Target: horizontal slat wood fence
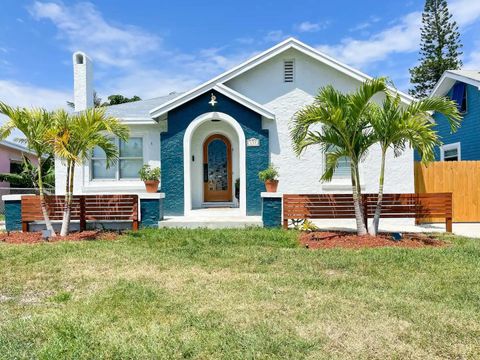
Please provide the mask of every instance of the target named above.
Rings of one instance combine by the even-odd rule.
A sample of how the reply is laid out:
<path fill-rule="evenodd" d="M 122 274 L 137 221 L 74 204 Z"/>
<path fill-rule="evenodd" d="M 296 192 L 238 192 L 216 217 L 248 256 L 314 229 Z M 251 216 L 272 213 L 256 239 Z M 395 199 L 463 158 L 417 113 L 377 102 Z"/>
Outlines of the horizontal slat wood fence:
<path fill-rule="evenodd" d="M 71 219 L 80 221 L 80 231 L 86 230 L 86 221 L 132 221 L 132 229 L 138 230 L 138 195 L 75 195 L 72 202 Z M 22 228 L 23 231 L 28 231 L 28 222 L 41 221 L 44 219 L 41 209 L 39 196 L 21 196 Z M 63 216 L 64 202 L 64 196 L 46 196 L 45 198 L 50 219 L 53 220 L 61 220 Z"/>
<path fill-rule="evenodd" d="M 355 214 L 353 202 L 353 196 L 350 194 L 283 194 L 283 222 L 284 228 L 288 228 L 288 221 L 296 219 L 348 219 L 355 218 Z M 424 219 L 436 217 L 444 219 L 448 232 L 452 231 L 452 193 L 436 193 L 434 194 L 384 194 L 381 218 L 407 218 Z M 378 194 L 362 194 L 362 212 L 365 218 L 373 218 L 375 211 Z"/>
<path fill-rule="evenodd" d="M 424 166 L 420 163 L 415 163 L 415 192 L 419 194 L 445 192 L 451 192 L 453 197 L 453 222 L 480 222 L 480 161 L 450 161 L 448 162 L 434 162 Z M 435 218 L 424 219 L 425 222 L 437 222 L 441 219 Z"/>

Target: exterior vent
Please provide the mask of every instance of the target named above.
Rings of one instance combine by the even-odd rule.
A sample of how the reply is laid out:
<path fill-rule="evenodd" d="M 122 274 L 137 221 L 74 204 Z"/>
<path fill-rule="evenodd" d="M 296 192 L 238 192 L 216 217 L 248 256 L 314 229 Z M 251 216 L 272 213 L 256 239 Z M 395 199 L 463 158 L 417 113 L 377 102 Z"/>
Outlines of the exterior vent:
<path fill-rule="evenodd" d="M 294 81 L 294 60 L 284 60 L 284 82 L 287 83 L 293 83 Z"/>

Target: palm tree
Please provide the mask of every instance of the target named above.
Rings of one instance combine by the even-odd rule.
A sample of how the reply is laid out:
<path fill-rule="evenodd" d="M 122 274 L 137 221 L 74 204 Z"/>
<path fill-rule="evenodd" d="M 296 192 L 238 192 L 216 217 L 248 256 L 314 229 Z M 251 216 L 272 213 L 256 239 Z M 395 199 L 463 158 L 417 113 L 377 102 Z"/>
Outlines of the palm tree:
<path fill-rule="evenodd" d="M 437 112 L 443 114 L 449 120 L 452 132 L 457 130 L 461 117 L 456 103 L 446 98 L 434 97 L 414 102 L 407 106 L 402 106 L 400 97 L 386 93 L 386 97 L 381 106 L 377 106 L 371 119 L 373 134 L 381 149 L 381 161 L 378 196 L 373 223 L 370 233 L 375 236 L 378 232 L 383 198 L 386 154 L 388 149 L 393 149 L 394 156 L 399 156 L 409 146 L 418 151 L 422 162 L 426 163 L 435 160 L 434 147 L 441 145 L 441 141 L 434 128 L 434 123 L 431 118 L 431 112 Z"/>
<path fill-rule="evenodd" d="M 39 192 L 41 208 L 47 230 L 51 232 L 51 237 L 55 237 L 56 234 L 50 221 L 45 197 L 43 180 L 44 176 L 42 171 L 44 159 L 44 155 L 51 154 L 52 150 L 46 136 L 53 122 L 53 114 L 43 109 L 28 109 L 18 107 L 14 108 L 0 101 L 0 113 L 7 116 L 9 118 L 4 125 L 0 127 L 0 139 L 4 139 L 10 135 L 14 129 L 18 130 L 24 135 L 24 139 L 18 139 L 18 141 L 24 143 L 28 149 L 35 153 L 38 162 L 37 171 L 37 181 Z"/>
<path fill-rule="evenodd" d="M 363 215 L 359 168 L 359 164 L 365 157 L 369 148 L 374 142 L 369 121 L 370 116 L 373 106 L 371 100 L 375 94 L 386 91 L 387 86 L 384 78 L 367 80 L 353 93 L 343 94 L 331 86 L 327 86 L 321 89 L 313 104 L 307 106 L 299 111 L 294 117 L 291 135 L 295 152 L 298 156 L 308 147 L 315 145 L 320 146 L 321 151 L 326 152 L 326 165 L 321 180 L 326 182 L 331 180 L 340 160 L 346 157 L 350 160 L 352 189 L 357 229 L 358 235 L 365 235 L 367 231 L 366 220 Z"/>
<path fill-rule="evenodd" d="M 129 128 L 125 125 L 121 124 L 119 120 L 113 117 L 107 116 L 104 108 L 93 108 L 72 115 L 63 110 L 56 111 L 55 120 L 55 127 L 49 132 L 49 137 L 56 155 L 66 163 L 67 171 L 63 218 L 60 236 L 68 235 L 71 213 L 74 184 L 75 167 L 82 164 L 89 159 L 94 148 L 99 147 L 105 152 L 106 156 L 107 168 L 118 159 L 118 150 L 116 146 L 108 137 L 115 136 L 123 140 L 128 139 L 129 133 Z"/>

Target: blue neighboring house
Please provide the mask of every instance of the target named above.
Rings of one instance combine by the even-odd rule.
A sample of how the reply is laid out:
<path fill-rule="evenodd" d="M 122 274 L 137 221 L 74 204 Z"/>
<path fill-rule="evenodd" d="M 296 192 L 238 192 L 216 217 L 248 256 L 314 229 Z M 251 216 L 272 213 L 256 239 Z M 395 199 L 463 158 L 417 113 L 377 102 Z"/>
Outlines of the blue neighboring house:
<path fill-rule="evenodd" d="M 431 96 L 446 96 L 457 102 L 459 109 L 463 116 L 463 119 L 460 127 L 455 133 L 451 133 L 448 121 L 443 115 L 435 113 L 433 117 L 437 124 L 436 128 L 443 141 L 443 146 L 437 149 L 436 154 L 436 161 L 480 160 L 480 71 L 468 70 L 451 70 L 444 73 L 432 92 Z"/>

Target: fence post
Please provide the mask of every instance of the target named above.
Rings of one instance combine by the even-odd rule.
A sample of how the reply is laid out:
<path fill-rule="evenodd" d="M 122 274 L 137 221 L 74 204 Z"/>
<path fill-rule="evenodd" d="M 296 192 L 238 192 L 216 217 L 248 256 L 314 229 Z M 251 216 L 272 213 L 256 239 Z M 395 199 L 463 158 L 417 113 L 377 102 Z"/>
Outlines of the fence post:
<path fill-rule="evenodd" d="M 364 194 L 362 194 L 361 201 L 362 201 L 362 205 L 363 217 L 364 217 L 366 230 L 368 231 L 368 195 Z"/>
<path fill-rule="evenodd" d="M 138 201 L 139 203 L 138 195 L 134 195 L 136 196 L 133 196 L 133 212 L 132 217 L 133 221 L 132 226 L 132 230 L 136 231 L 139 229 L 138 212 Z"/>
<path fill-rule="evenodd" d="M 85 204 L 85 197 L 84 195 L 80 195 L 79 198 L 79 206 L 80 224 L 80 231 L 85 231 L 86 229 L 86 223 Z"/>

